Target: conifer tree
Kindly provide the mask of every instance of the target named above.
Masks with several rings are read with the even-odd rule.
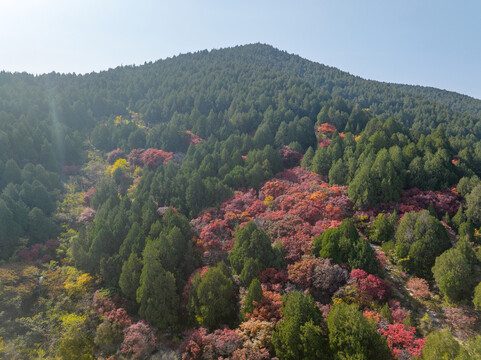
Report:
[[[131,254],[126,262],[124,262],[119,280],[119,285],[125,297],[131,301],[135,302],[136,298],[137,290],[139,286],[142,269],[142,261],[135,253],[131,253]]]
[[[272,336],[272,341],[274,345],[277,356],[281,359],[315,359],[329,357],[329,352],[326,340],[321,327],[322,314],[315,302],[310,294],[304,295],[299,292],[290,292],[282,309],[283,320],[277,324],[276,329]]]
[[[367,320],[355,304],[350,305],[343,303],[339,303],[332,307],[327,318],[327,323],[329,331],[329,341],[330,347],[336,358],[346,360],[350,359],[369,360],[380,360],[393,359],[386,341],[377,331],[376,324]]]
[[[136,298],[139,305],[139,314],[147,319],[154,325],[162,329],[166,329],[174,326],[177,322],[179,306],[179,299],[176,290],[176,283],[173,274],[164,269],[159,259],[159,254],[158,243],[151,241],[146,246],[143,255],[143,265],[138,290],[137,288]]]

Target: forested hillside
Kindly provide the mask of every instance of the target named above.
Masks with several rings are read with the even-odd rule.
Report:
[[[463,95],[450,91],[443,91],[432,87],[416,86],[397,84],[388,84],[396,89],[406,92],[418,94],[429,100],[441,103],[448,106],[452,111],[465,112],[477,116],[481,115],[481,107],[478,99],[473,98],[469,96]]]
[[[260,44],[176,56],[140,66],[126,66],[86,75],[0,73],[0,357],[11,359],[175,358],[182,359],[412,359],[481,359],[481,338],[479,334],[481,235],[481,101],[441,90],[368,81]]]

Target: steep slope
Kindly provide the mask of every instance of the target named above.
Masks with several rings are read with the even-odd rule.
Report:
[[[388,359],[389,348],[395,358],[419,358],[433,321],[423,310],[434,311],[456,330],[473,336],[477,314],[464,321],[473,308],[444,307],[441,297],[470,302],[477,279],[479,240],[481,189],[481,127],[474,100],[466,113],[442,91],[417,94],[414,88],[395,89],[395,85],[366,80],[260,44],[183,55],[139,66],[128,66],[86,75],[37,75],[0,73],[0,358],[84,357],[103,356],[142,358],[157,350],[167,357],[159,338],[167,339],[166,344],[182,352],[183,358],[231,358],[246,359],[339,357],[345,350],[353,357]],[[454,282],[430,271],[434,263],[440,270],[452,260],[464,271],[452,275]],[[398,290],[393,292],[386,272],[394,273]],[[416,285],[413,299],[404,289],[405,282]],[[355,344],[343,345],[349,339],[361,340]],[[438,283],[439,293],[430,292]],[[450,247],[459,239],[462,246]]]

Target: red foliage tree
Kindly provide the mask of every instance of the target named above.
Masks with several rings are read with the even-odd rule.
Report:
[[[322,148],[326,148],[330,146],[331,140],[332,139],[322,138],[320,139],[319,140],[319,147]]]
[[[192,144],[195,146],[196,146],[201,142],[205,141],[205,140],[201,138],[197,135],[188,130],[186,132],[189,136],[188,141],[187,139],[188,144]]]
[[[46,251],[53,252],[56,250],[59,244],[59,241],[56,239],[50,239],[46,241],[45,244]]]
[[[137,359],[143,358],[151,353],[155,349],[156,339],[155,332],[153,328],[148,324],[142,320],[124,329],[124,339],[121,345],[121,352],[124,354],[131,354]]]
[[[288,184],[282,181],[276,180],[272,180],[274,181],[267,181],[262,188],[262,192],[264,193],[265,197],[272,196],[270,197],[276,198],[284,194],[287,188]]]
[[[476,315],[473,310],[466,307],[445,307],[444,310],[446,318],[447,323],[451,325],[456,335],[463,339],[467,339],[472,336],[473,336],[475,327],[477,320]]]
[[[347,282],[349,275],[347,271],[336,264],[332,264],[330,260],[326,259],[310,257],[305,257],[303,260],[291,265],[288,265],[288,272],[289,280],[304,290],[308,290],[312,294],[315,299],[324,303],[329,303],[331,297],[334,293],[336,291]]]
[[[303,157],[301,153],[294,151],[288,147],[287,146],[283,146],[280,150],[279,148],[279,153],[283,162],[284,169],[285,168],[291,168],[299,165]]]
[[[333,125],[328,123],[324,123],[319,126],[318,127],[318,132],[331,136],[336,131],[336,127]]]
[[[281,289],[284,284],[288,281],[287,271],[283,270],[279,270],[272,268],[267,268],[259,275],[259,279],[265,286],[268,290],[277,289]]]
[[[116,312],[120,308],[125,307],[127,301],[116,294],[112,297],[101,292],[97,290],[93,295],[92,304],[92,308],[101,314],[108,316],[112,312]],[[118,313],[120,316],[123,312],[122,311]]]
[[[243,349],[238,349],[234,352],[230,358],[232,360],[266,360],[273,359],[270,354],[268,350],[264,348],[259,349],[241,348]]]
[[[91,222],[92,222],[95,217],[96,213],[97,212],[93,209],[89,207],[86,207],[82,212],[78,219],[78,222],[86,225]]]
[[[252,359],[263,360],[267,360],[271,359],[268,349],[272,349],[271,336],[275,327],[275,323],[254,319],[250,319],[240,324],[239,328],[237,330],[238,333],[243,342],[243,348],[235,351],[231,359],[244,359],[248,360]]]
[[[135,167],[138,166],[142,167],[144,164],[142,159],[142,155],[144,151],[144,149],[132,149],[127,158],[128,161],[131,167]]]
[[[329,228],[338,226],[344,217],[351,215],[353,206],[347,195],[347,187],[330,186],[318,175],[304,169],[298,167],[277,173],[276,177],[266,182],[259,193],[252,189],[237,191],[235,196],[223,203],[217,211],[213,209],[207,210],[201,213],[198,218],[192,221],[194,228],[199,239],[198,244],[199,251],[204,254],[204,260],[210,264],[226,256],[225,252],[231,250],[233,243],[232,234],[236,226],[240,226],[247,221],[253,220],[268,233],[274,243],[281,242],[284,248],[285,260],[289,263],[293,263],[310,252],[312,245],[312,237],[320,235],[324,231]]]
[[[37,261],[41,257],[43,246],[43,244],[37,243],[38,244],[34,244],[28,248],[20,250],[18,254],[20,258],[22,261],[31,262]]]
[[[105,314],[105,315],[110,322],[117,322],[124,328],[130,325],[131,325],[132,321],[131,317],[128,315],[127,311],[123,308],[117,308],[119,309],[112,310],[106,313]]]
[[[351,278],[355,279],[361,296],[367,298],[368,303],[370,299],[374,299],[383,302],[387,301],[390,296],[391,292],[391,287],[390,283],[382,279],[376,275],[369,274],[363,270],[359,269],[353,269],[350,274]]]
[[[222,221],[217,220],[203,227],[198,239],[197,244],[201,250],[205,261],[210,264],[215,262],[223,256],[224,252],[222,251],[223,245],[233,238],[231,229],[228,225],[226,221],[220,220]]]
[[[49,239],[44,244],[36,243],[25,249],[20,250],[18,254],[19,258],[23,261],[28,262],[37,262],[44,263],[48,262],[54,258],[56,250],[59,244],[58,240],[54,239]]]
[[[412,277],[408,282],[407,281],[406,288],[412,292],[414,297],[418,297],[424,299],[428,299],[431,297],[431,293],[429,289],[429,285],[427,281],[421,278]]]
[[[401,308],[400,303],[400,302],[394,300],[390,300],[389,302],[389,306],[391,311],[391,318],[393,323],[403,323],[407,316],[409,316],[409,312]]]
[[[173,152],[166,152],[162,150],[149,148],[143,152],[141,156],[141,160],[144,166],[147,166],[150,170],[154,170],[158,168],[162,164],[167,164],[169,160],[173,158]]]
[[[387,257],[383,251],[379,249],[376,249],[375,251],[377,260],[378,260],[380,268],[384,270],[387,262]]]
[[[262,298],[259,302],[253,302],[255,307],[252,314],[246,312],[246,319],[253,319],[262,321],[266,321],[275,323],[282,318],[281,310],[283,303],[280,293],[272,291],[264,290]]]
[[[416,329],[413,327],[406,328],[402,323],[397,323],[395,324],[390,324],[387,329],[379,329],[380,333],[387,338],[389,348],[391,349],[393,356],[397,359],[401,358],[405,359],[407,354],[410,357],[421,357],[422,352],[425,342],[425,338],[416,338]]]
[[[401,194],[401,198],[399,203],[394,202],[379,204],[367,213],[371,216],[375,216],[380,212],[391,213],[395,210],[400,215],[408,212],[415,211],[417,212],[426,209],[432,204],[438,216],[442,216],[447,212],[451,217],[455,215],[458,210],[461,200],[458,194],[454,188],[437,191],[422,191],[416,188],[412,188],[404,191]]]
[[[267,207],[263,201],[259,200],[255,200],[252,204],[253,205],[248,206],[245,211],[251,215],[252,216],[257,216],[265,212],[267,208]]]
[[[292,263],[299,260],[304,254],[309,254],[312,247],[312,238],[310,235],[300,232],[294,233],[288,237],[282,237],[280,240],[283,245],[284,255],[287,263]]]
[[[307,257],[302,260],[291,265],[288,265],[288,276],[289,280],[304,290],[309,289],[312,285],[312,279],[314,268],[317,262],[317,259],[313,257]]]
[[[224,216],[229,213],[240,214],[246,212],[247,208],[251,206],[254,202],[254,201],[258,199],[255,189],[250,189],[246,191],[236,191],[235,196],[221,205],[219,211],[219,216]]]
[[[242,344],[242,340],[237,332],[229,329],[217,330],[212,333],[208,333],[207,329],[201,327],[201,328],[189,331],[187,334],[186,340],[181,344],[180,349],[182,353],[182,360],[225,359],[230,357]]]
[[[91,206],[90,205],[90,202],[94,194],[95,190],[95,188],[91,188],[85,193],[83,201],[83,205],[87,207]]]

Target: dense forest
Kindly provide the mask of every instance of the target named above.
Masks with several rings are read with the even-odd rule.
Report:
[[[11,359],[391,359],[481,359],[481,100],[437,89],[369,81],[261,44],[256,44],[182,55],[139,66],[126,66],[86,75],[52,73],[38,76],[0,72],[0,358]]]

